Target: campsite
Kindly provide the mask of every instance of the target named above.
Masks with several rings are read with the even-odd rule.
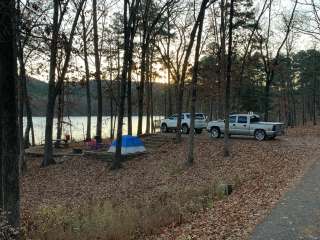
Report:
[[[193,168],[188,168],[181,159],[186,158],[185,136],[181,144],[174,143],[174,134],[166,134],[160,146],[154,149],[146,144],[146,153],[125,161],[121,170],[115,173],[109,170],[111,163],[95,156],[70,156],[62,163],[39,171],[38,167],[41,157],[30,157],[30,170],[22,179],[22,213],[23,225],[29,230],[28,235],[31,239],[55,236],[48,239],[64,239],[75,234],[81,235],[84,239],[103,238],[127,239],[134,237],[141,239],[203,239],[210,237],[217,239],[242,239],[253,231],[253,226],[260,222],[282,196],[302,175],[314,162],[319,153],[318,142],[319,128],[309,127],[307,134],[304,129],[288,129],[288,135],[272,141],[258,142],[253,139],[232,137],[232,159],[222,160],[221,155],[223,140],[212,140],[205,134],[196,137],[196,149],[197,154],[196,163]],[[230,196],[221,196],[214,191],[220,183],[230,183],[234,188]],[[94,224],[96,230],[92,233],[90,224]],[[89,214],[93,222],[85,216]],[[306,137],[300,137],[302,131]],[[44,180],[38,183],[38,179]]]
[[[309,240],[320,239],[320,190],[319,186],[320,178],[320,0],[42,0],[0,0],[0,240],[271,240]]]

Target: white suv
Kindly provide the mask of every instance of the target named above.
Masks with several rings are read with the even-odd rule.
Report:
[[[177,126],[178,114],[174,114],[165,119],[161,120],[160,126],[161,128],[161,132],[168,132],[171,130],[176,130]],[[207,127],[207,118],[205,114],[201,113],[196,113],[195,116],[195,132],[199,134]],[[181,123],[182,133],[187,134],[189,133],[190,129],[190,118],[191,114],[189,113],[182,113],[181,119]]]

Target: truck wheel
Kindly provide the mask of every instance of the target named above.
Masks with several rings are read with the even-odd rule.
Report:
[[[162,124],[161,127],[161,132],[163,133],[167,133],[168,131],[167,125],[166,124]]]
[[[188,134],[189,133],[189,129],[187,125],[185,124],[183,124],[182,127],[182,133],[184,134]]]
[[[266,138],[266,134],[264,130],[259,129],[257,130],[256,130],[254,135],[256,139],[256,140],[261,141],[265,139]]]
[[[196,134],[201,134],[202,133],[202,129],[195,129]]]
[[[210,131],[210,136],[213,138],[220,138],[221,134],[220,129],[216,127],[212,127]]]

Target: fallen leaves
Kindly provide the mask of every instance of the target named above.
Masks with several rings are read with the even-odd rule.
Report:
[[[189,168],[185,167],[188,140],[184,138],[182,144],[165,144],[160,147],[159,151],[141,156],[124,164],[124,168],[116,172],[109,171],[108,164],[93,158],[73,157],[62,164],[43,169],[38,168],[40,159],[28,159],[29,171],[22,179],[22,215],[25,220],[31,218],[40,206],[57,205],[78,205],[93,199],[106,200],[119,203],[128,201],[142,204],[157,199],[165,193],[182,192],[193,189],[213,186],[217,183],[230,183],[237,186],[234,192],[229,197],[214,201],[213,207],[190,215],[182,225],[174,225],[162,229],[159,235],[140,237],[148,239],[246,239],[255,226],[270,210],[297,178],[302,175],[315,159],[319,146],[320,128],[310,129],[289,129],[288,135],[272,141],[257,142],[251,139],[231,138],[232,150],[231,157],[226,159],[222,157],[223,140],[211,140],[204,134],[196,137],[195,160],[195,165]]]

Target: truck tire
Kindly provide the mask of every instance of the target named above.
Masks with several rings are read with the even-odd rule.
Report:
[[[167,125],[164,123],[161,125],[161,132],[163,133],[167,133],[168,131]]]
[[[202,133],[202,129],[195,129],[196,134],[201,134]]]
[[[183,124],[182,127],[182,133],[185,134],[189,134],[189,128],[187,124]]]
[[[217,127],[212,127],[210,130],[210,137],[215,138],[220,138],[221,134],[221,132],[219,128]]]
[[[266,136],[266,134],[264,130],[260,129],[259,129],[255,131],[254,135],[256,140],[261,141],[265,140]]]

